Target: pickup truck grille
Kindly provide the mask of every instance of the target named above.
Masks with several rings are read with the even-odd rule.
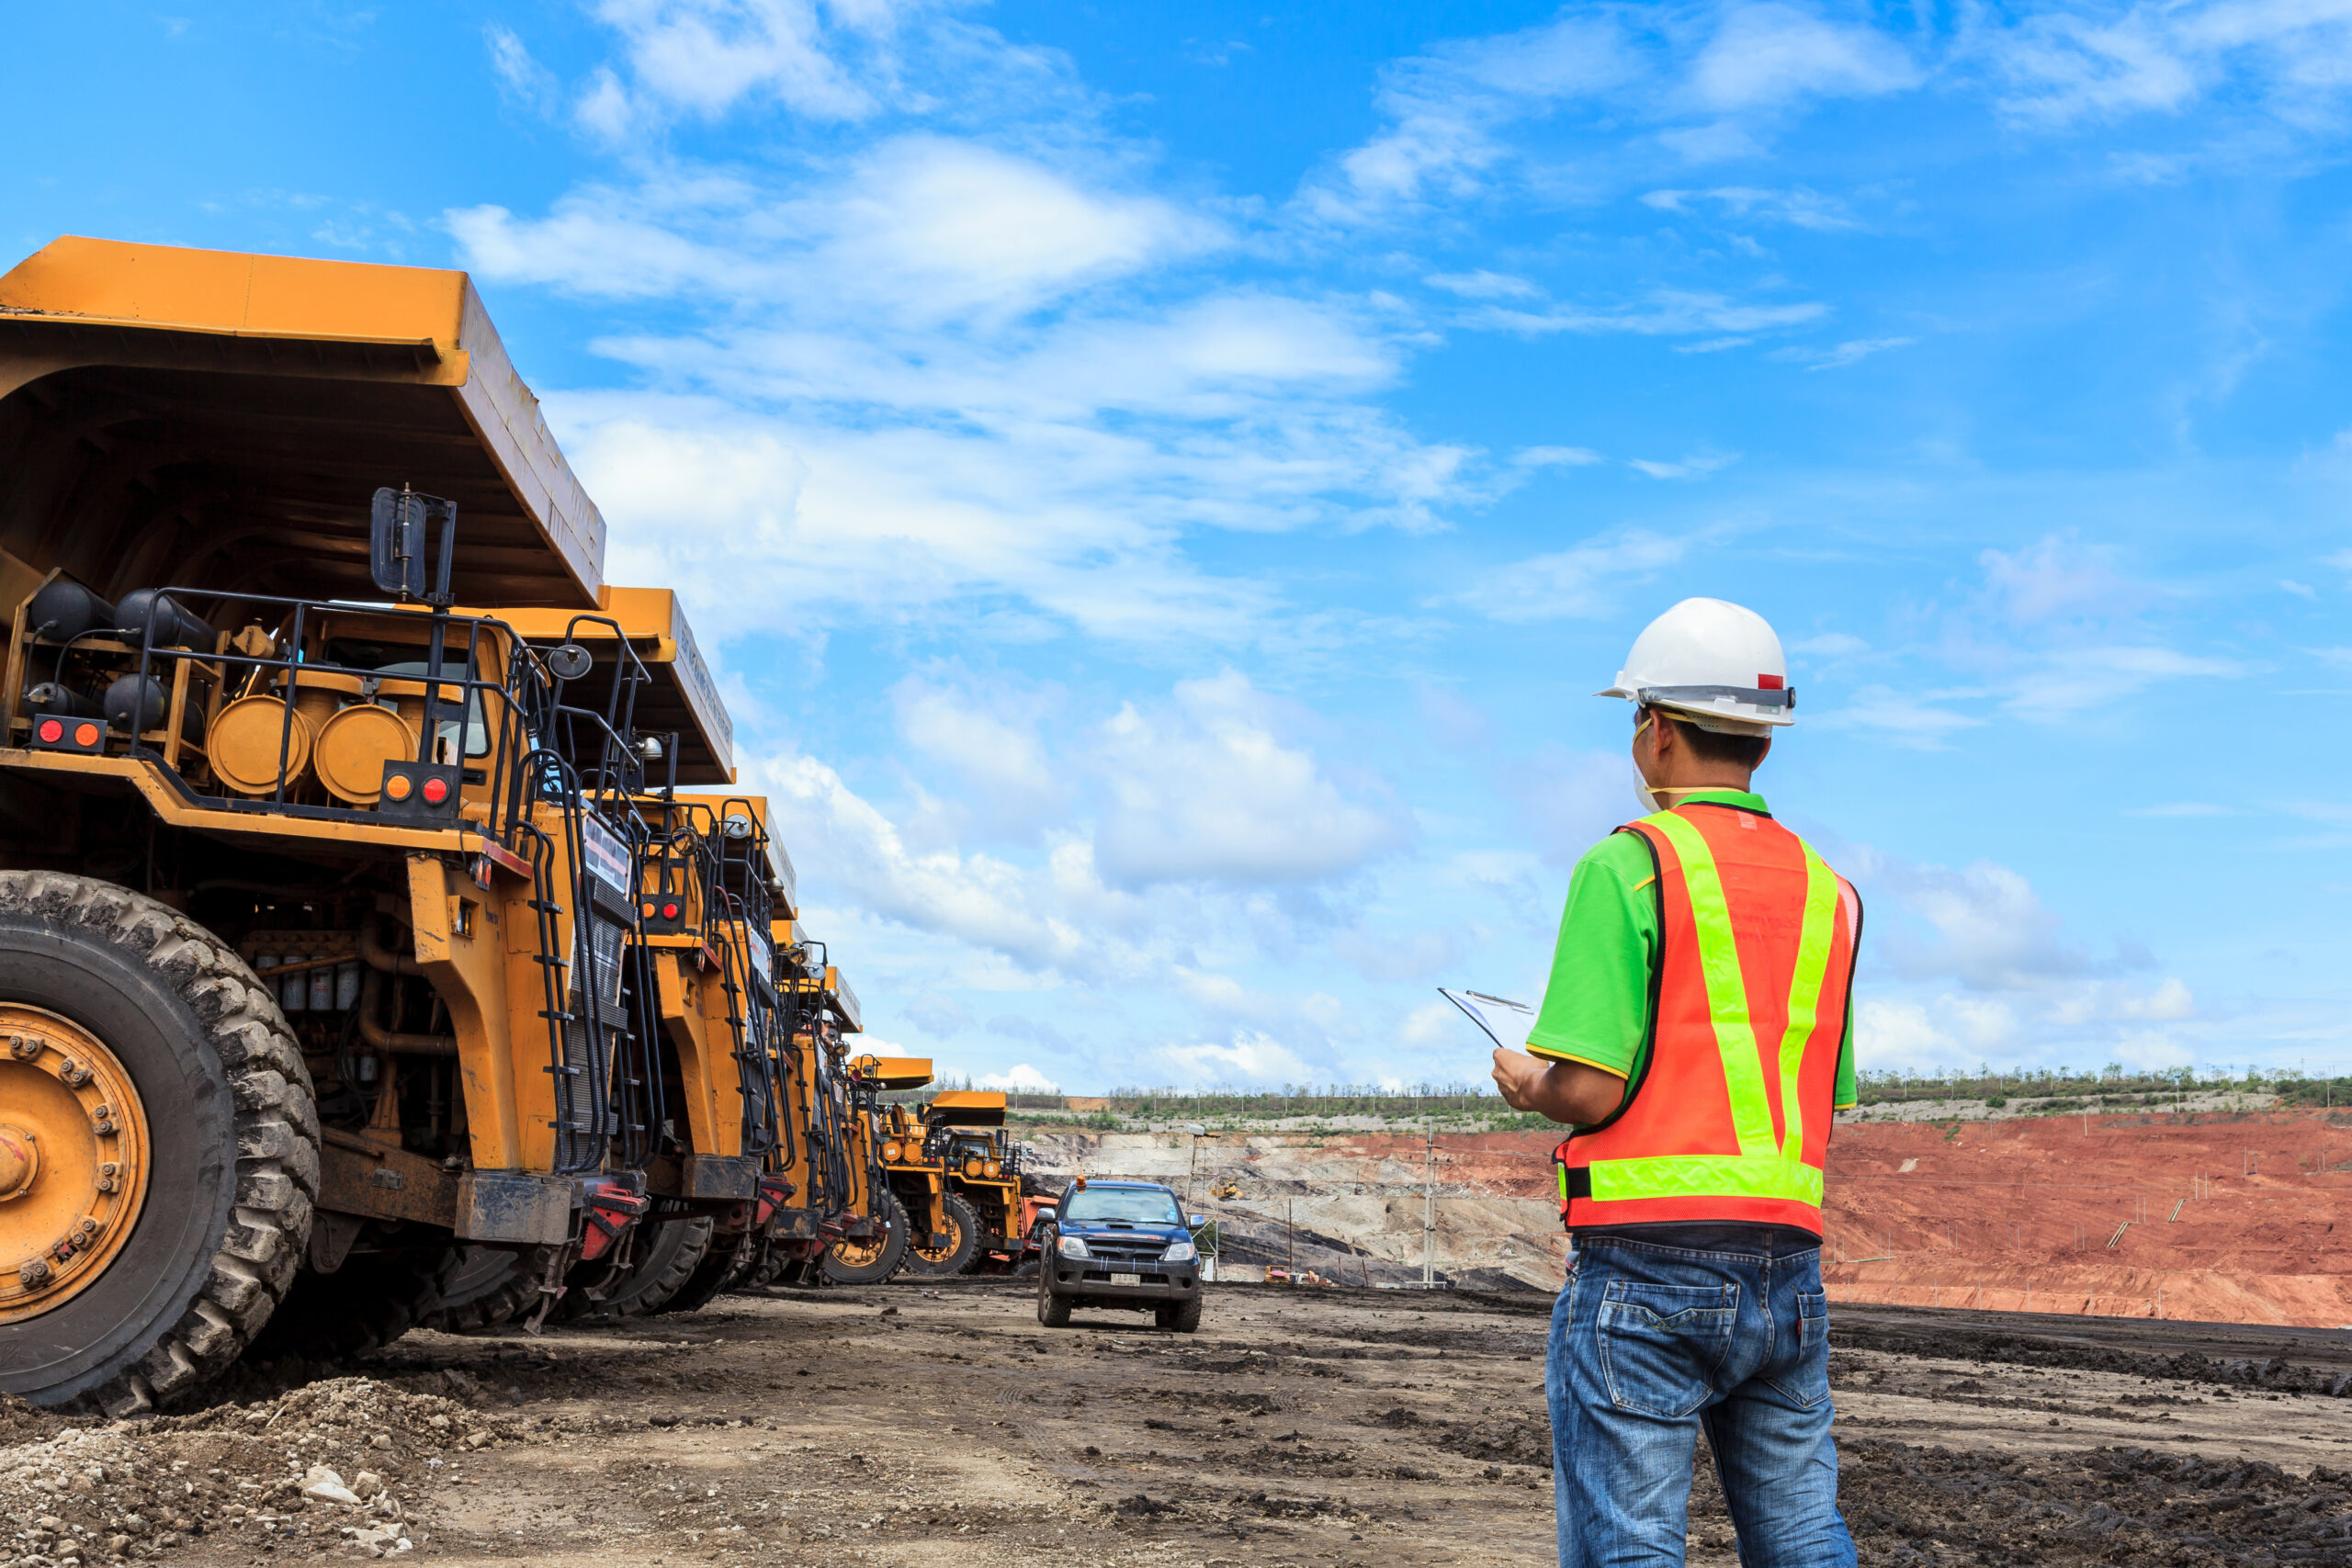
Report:
[[[1087,1243],[1091,1258],[1108,1263],[1127,1264],[1144,1263],[1156,1264],[1162,1258],[1167,1244],[1157,1238],[1090,1238]]]

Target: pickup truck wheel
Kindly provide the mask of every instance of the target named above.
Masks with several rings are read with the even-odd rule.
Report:
[[[1202,1317],[1203,1300],[1198,1294],[1188,1301],[1179,1303],[1159,1307],[1154,1311],[1158,1327],[1180,1333],[1193,1333],[1197,1330]]]
[[[1041,1261],[1038,1284],[1037,1316],[1042,1326],[1063,1327],[1069,1325],[1073,1303],[1072,1299],[1057,1295],[1052,1290],[1050,1269]]]

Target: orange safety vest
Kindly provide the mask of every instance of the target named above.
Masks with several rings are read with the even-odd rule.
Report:
[[[1766,815],[1735,807],[1693,801],[1619,829],[1639,834],[1654,853],[1661,931],[1646,1063],[1612,1117],[1573,1134],[1556,1148],[1563,1223],[1571,1227],[1662,1222],[1779,1224],[1820,1233],[1823,1175],[1861,916],[1860,897],[1805,842]]]

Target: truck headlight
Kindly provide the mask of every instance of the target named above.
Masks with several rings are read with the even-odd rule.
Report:
[[[1065,1258],[1081,1259],[1091,1257],[1088,1247],[1082,1238],[1072,1235],[1063,1235],[1057,1238],[1057,1248],[1059,1255]]]
[[[1194,1245],[1188,1241],[1178,1241],[1170,1246],[1162,1255],[1162,1262],[1178,1263],[1193,1261],[1198,1257]]]

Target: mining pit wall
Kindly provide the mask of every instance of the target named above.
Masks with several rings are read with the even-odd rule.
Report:
[[[1988,1119],[1940,1124],[1840,1122],[1830,1148],[1824,1271],[1833,1300],[2327,1327],[2352,1327],[2352,1257],[2333,1232],[2352,1215],[2352,1114],[2274,1113]],[[1421,1278],[1426,1148],[1422,1136],[1358,1132],[1227,1133],[1216,1136],[1040,1128],[1025,1134],[1048,1181],[1074,1174],[1165,1180],[1219,1222],[1229,1263],[1296,1265],[1346,1284],[1406,1284]],[[1545,1133],[1440,1134],[1434,1153],[1435,1270],[1461,1284],[1556,1289],[1565,1261]]]

